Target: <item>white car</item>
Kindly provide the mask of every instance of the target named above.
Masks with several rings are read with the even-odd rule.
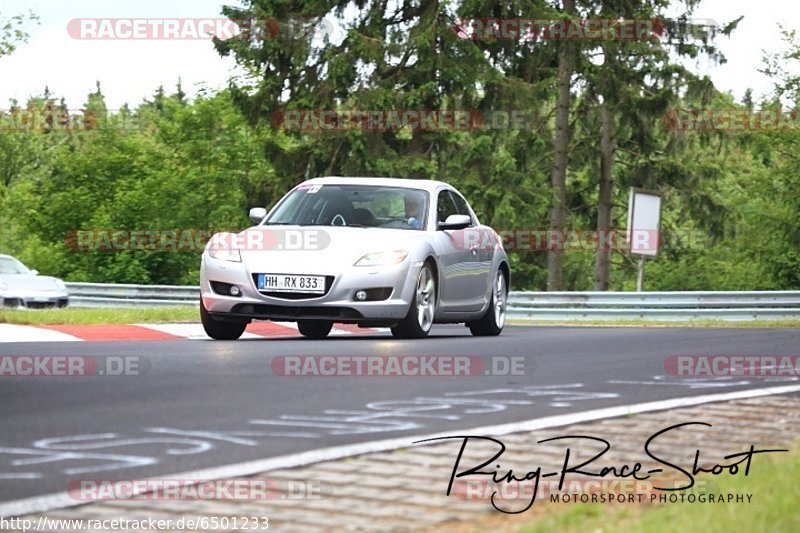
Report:
[[[395,337],[416,338],[427,336],[433,323],[465,323],[474,335],[498,335],[504,327],[510,274],[509,263],[499,236],[490,228],[482,225],[464,197],[449,184],[436,181],[386,178],[325,177],[309,180],[293,188],[268,212],[262,208],[251,209],[250,218],[259,224],[239,233],[218,233],[209,241],[201,259],[201,320],[207,334],[214,339],[238,339],[251,320],[297,321],[300,333],[311,338],[325,338],[335,322],[354,323],[362,327],[389,326]]]
[[[69,298],[67,288],[62,280],[47,276],[39,276],[37,271],[28,269],[24,264],[12,256],[0,254],[0,306],[17,308],[21,307],[35,309],[56,307],[61,308],[68,306]]]

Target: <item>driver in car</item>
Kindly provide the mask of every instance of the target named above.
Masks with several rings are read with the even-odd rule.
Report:
[[[404,198],[405,214],[408,224],[415,229],[419,229],[422,227],[424,219],[423,210],[423,202],[419,195],[415,194],[406,194]]]

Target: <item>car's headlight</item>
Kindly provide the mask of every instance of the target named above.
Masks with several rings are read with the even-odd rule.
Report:
[[[372,266],[389,265],[401,263],[408,255],[408,251],[404,250],[395,250],[391,251],[385,251],[369,253],[361,257],[355,264],[355,266]]]
[[[3,281],[0,281],[0,290],[7,290],[8,288],[7,284]]]
[[[238,248],[231,249],[225,248],[216,248],[212,246],[207,249],[208,255],[213,258],[218,260],[236,262],[241,262],[241,256],[240,252]]]
[[[67,289],[66,285],[63,281],[59,279],[54,279],[54,283],[57,288],[62,291],[66,291]]]

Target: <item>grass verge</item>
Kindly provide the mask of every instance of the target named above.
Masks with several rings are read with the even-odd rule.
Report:
[[[35,310],[0,309],[0,323],[6,323],[24,325],[86,324],[122,324],[199,322],[199,308],[191,306],[181,306],[179,307],[135,308],[124,309],[116,308],[78,308]]]

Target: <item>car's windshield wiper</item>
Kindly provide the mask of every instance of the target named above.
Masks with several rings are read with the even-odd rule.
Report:
[[[363,224],[346,224],[343,226],[336,224],[323,224],[319,222],[304,224],[297,222],[276,222],[272,223],[268,222],[263,225],[266,226],[311,226],[329,228],[361,228],[370,229],[378,226],[366,226]]]

